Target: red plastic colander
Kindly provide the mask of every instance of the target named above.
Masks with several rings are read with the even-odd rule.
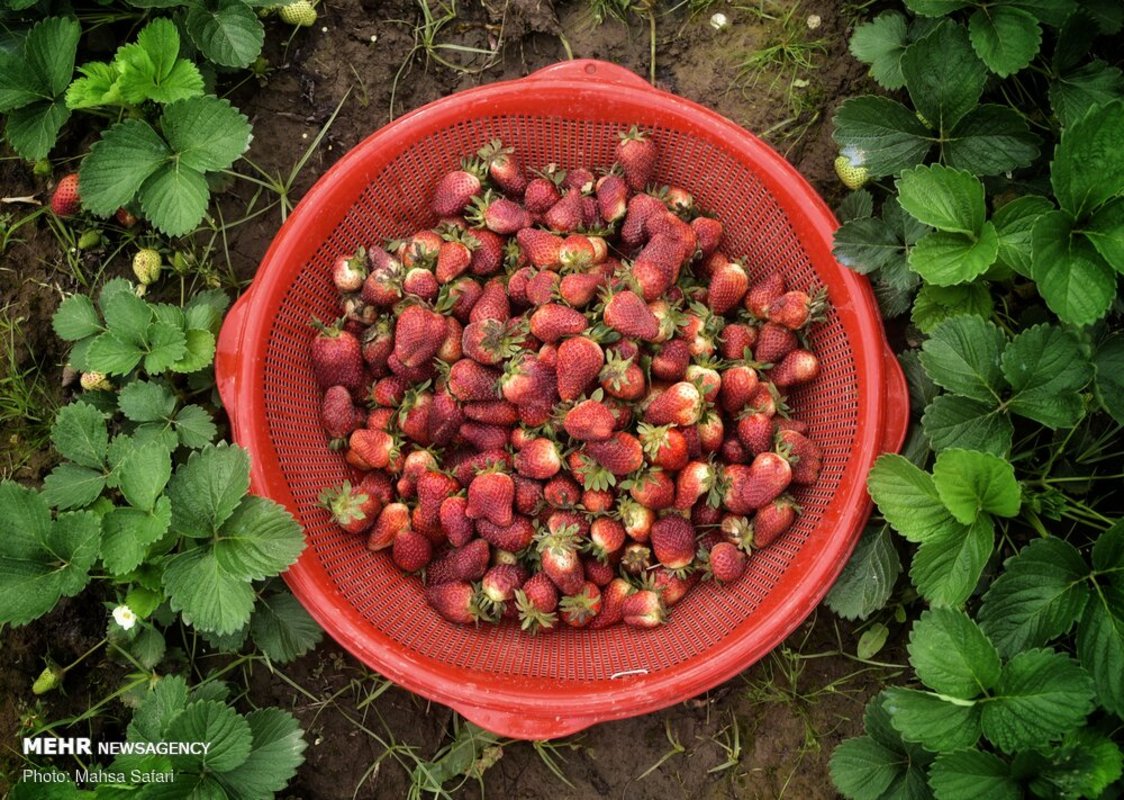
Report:
[[[252,491],[284,504],[303,524],[309,546],[285,577],[295,595],[329,634],[356,657],[402,687],[449,706],[486,729],[514,738],[543,739],[568,734],[598,722],[651,712],[699,694],[744,670],[786,638],[820,602],[846,562],[870,512],[865,476],[878,454],[899,449],[907,426],[908,402],[903,375],[885,340],[875,301],[866,281],[838,265],[830,252],[837,221],[814,191],[782,157],[742,128],[704,107],[653,88],[633,73],[611,64],[582,59],[549,67],[526,78],[469,90],[427,105],[380,129],[347,154],[318,181],[279,231],[250,289],[236,303],[222,327],[216,361],[218,386],[232,422],[234,439],[252,454]],[[824,285],[831,310],[811,335],[824,369],[819,380],[789,397],[825,456],[820,481],[796,495],[804,512],[793,529],[768,548],[753,554],[744,578],[725,588],[702,583],[674,608],[668,625],[647,632],[621,625],[598,631],[566,629],[532,638],[510,624],[475,628],[448,624],[424,603],[419,579],[403,575],[385,554],[369,554],[362,538],[344,534],[317,503],[319,490],[349,477],[342,455],[330,451],[318,420],[319,397],[310,365],[311,317],[331,318],[339,312],[329,268],[336,256],[433,224],[429,203],[435,182],[464,156],[496,137],[515,147],[526,165],[606,166],[612,162],[616,134],[634,124],[653,132],[660,149],[658,181],[685,187],[726,225],[725,251],[746,257],[752,274],[779,267],[793,286]]]

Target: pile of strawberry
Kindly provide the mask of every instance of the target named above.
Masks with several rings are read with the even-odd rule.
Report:
[[[700,213],[683,187],[648,188],[657,170],[657,149],[650,137],[634,129],[620,135],[614,167],[598,178],[588,169],[547,168],[530,176],[512,150],[495,141],[437,183],[431,205],[440,222],[405,239],[338,258],[331,277],[341,293],[342,320],[330,328],[317,323],[311,358],[323,394],[321,422],[356,473],[353,480],[324,491],[320,500],[346,532],[366,536],[370,551],[385,550],[401,570],[422,575],[427,600],[444,618],[459,623],[514,618],[532,632],[558,626],[601,628],[620,622],[651,628],[702,578],[727,583],[739,579],[753,550],[767,546],[792,525],[800,510],[787,490],[817,481],[821,454],[786,404],[784,393],[817,377],[820,365],[803,336],[823,308],[823,295],[789,288],[780,274],[722,251],[723,223]]]

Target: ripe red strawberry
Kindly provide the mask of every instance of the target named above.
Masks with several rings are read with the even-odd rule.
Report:
[[[466,160],[460,170],[455,170],[444,175],[435,187],[431,204],[432,211],[439,217],[459,215],[475,196],[479,195],[482,190],[481,179],[483,175],[482,166],[477,162]]]
[[[669,472],[677,472],[685,467],[689,461],[686,439],[680,431],[669,425],[655,426],[645,423],[640,423],[638,430],[640,440],[649,463]]]
[[[533,306],[542,306],[551,302],[555,296],[562,277],[556,272],[544,270],[534,274],[527,283],[526,290],[526,298],[528,303]]]
[[[462,581],[451,581],[426,587],[424,593],[426,601],[440,616],[451,622],[461,624],[471,624],[481,619],[482,613],[479,604],[479,595],[470,582]]]
[[[651,589],[659,594],[666,608],[670,608],[680,601],[700,579],[701,574],[687,569],[679,570],[671,570],[664,567],[657,567],[646,574],[645,587]]]
[[[561,193],[558,186],[565,174],[550,173],[551,177],[540,176],[529,181],[524,192],[524,205],[531,214],[542,214],[547,211],[561,199]],[[554,178],[558,178],[557,182]]]
[[[483,454],[497,451],[506,453],[504,449],[508,445],[509,435],[509,429],[502,426],[484,424],[469,421],[462,424],[458,432],[459,436]]]
[[[759,319],[767,319],[769,306],[786,291],[785,279],[779,272],[773,271],[755,281],[749,288],[744,300],[744,306],[751,314]]]
[[[338,384],[345,387],[357,397],[363,390],[367,380],[360,342],[354,335],[343,329],[341,320],[329,328],[314,317],[312,323],[319,333],[313,339],[311,353],[313,372],[318,384],[323,391]]]
[[[707,563],[709,574],[716,581],[720,583],[727,583],[735,581],[744,574],[747,563],[746,553],[730,542],[723,541],[716,544],[709,550]]]
[[[544,437],[538,437],[528,442],[514,457],[514,465],[517,472],[526,477],[541,480],[549,479],[558,473],[561,469],[562,463],[557,444],[553,441]]]
[[[538,572],[533,575],[514,593],[514,597],[521,627],[533,635],[542,630],[552,629],[557,624],[557,610],[559,599],[557,588],[545,573]]]
[[[494,366],[513,356],[517,351],[517,347],[513,341],[506,324],[498,320],[489,318],[475,322],[471,322],[462,329],[461,346],[463,355],[483,365]]]
[[[676,490],[675,482],[670,474],[658,468],[654,468],[645,472],[633,479],[622,484],[622,488],[627,488],[632,498],[643,507],[656,511],[669,508],[674,505]]]
[[[430,381],[437,375],[437,368],[432,358],[430,360],[416,366],[407,366],[393,353],[388,357],[387,365],[393,374],[405,381],[407,387]],[[440,342],[444,344],[444,337]]]
[[[492,426],[509,427],[516,425],[519,421],[518,408],[507,401],[498,399],[466,403],[463,408],[465,416],[470,420]]]
[[[548,481],[544,488],[544,498],[549,505],[555,508],[569,508],[577,505],[580,501],[582,493],[581,487],[569,476],[563,474],[556,476]]]
[[[599,514],[608,513],[614,506],[616,499],[616,495],[614,491],[610,489],[595,490],[593,489],[587,489],[583,491],[581,499],[581,506],[588,512],[594,514]]]
[[[720,448],[725,436],[725,424],[721,415],[712,409],[708,411],[695,427],[698,435],[700,450],[704,456],[715,452]]]
[[[582,167],[577,167],[567,171],[563,180],[563,186],[578,190],[579,192],[588,193],[594,191],[595,175],[589,169]]]
[[[454,228],[444,234],[444,240],[438,250],[434,272],[436,281],[443,285],[449,283],[469,269],[473,258],[473,253],[479,246],[479,241],[474,235],[462,232]]]
[[[645,230],[647,221],[650,216],[664,213],[667,209],[659,198],[647,194],[639,193],[629,199],[625,215],[620,227],[620,238],[623,245],[627,248],[636,248],[646,240],[649,235]]]
[[[695,538],[694,531],[689,521],[679,515],[674,514],[659,518],[651,528],[650,543],[656,557],[663,566],[670,570],[682,570],[689,566],[694,559],[695,551]]]
[[[707,496],[715,486],[717,479],[716,469],[710,464],[704,461],[694,461],[689,463],[678,473],[676,484],[676,497],[675,508],[682,510],[690,509],[698,500]]]
[[[750,412],[739,419],[737,427],[737,437],[748,453],[755,456],[768,451],[772,449],[775,427],[773,418],[761,412]]]
[[[450,367],[447,384],[449,393],[462,402],[482,401],[500,398],[498,383],[502,374],[499,370],[484,366],[470,359],[462,359]]]
[[[666,342],[652,358],[650,367],[653,378],[660,380],[672,382],[682,380],[691,361],[691,356],[686,342],[681,339],[672,339]]]
[[[516,489],[514,506],[517,513],[525,515],[534,515],[544,503],[543,483],[538,480],[529,479],[517,473],[513,478]]]
[[[382,432],[391,433],[391,427],[394,423],[394,419],[396,415],[396,411],[391,408],[375,407],[368,412],[366,418],[365,427],[371,430],[382,431]]]
[[[595,264],[596,252],[593,242],[588,236],[580,234],[571,234],[562,241],[559,253],[560,262],[564,268],[574,270],[586,270]]]
[[[418,502],[411,519],[412,528],[428,537],[434,544],[438,544],[444,540],[444,533],[440,517],[440,510],[444,500],[459,491],[460,485],[456,479],[449,475],[435,471],[428,471],[418,477],[416,487]]]
[[[367,543],[367,549],[373,552],[384,549],[392,545],[399,532],[410,527],[410,509],[401,502],[387,503],[382,509],[369,532]]]
[[[791,417],[780,417],[775,420],[777,430],[783,431],[788,430],[794,431],[798,433],[806,435],[808,431],[809,427],[807,423]]]
[[[681,265],[689,254],[678,240],[666,234],[657,234],[650,239],[634,260],[631,269],[631,275],[640,289],[640,293],[645,301],[650,302],[664,295],[677,279]]]
[[[320,415],[321,423],[330,440],[329,445],[333,450],[342,449],[346,444],[347,437],[355,430],[364,424],[365,416],[354,404],[349,390],[343,386],[332,386],[326,391],[321,404]]]
[[[628,186],[635,192],[642,191],[651,181],[654,175],[658,156],[658,149],[651,137],[634,126],[627,132],[622,132],[615,151],[616,161],[620,166]]]
[[[593,459],[615,476],[622,476],[640,469],[644,462],[642,446],[637,438],[631,434],[617,431],[609,440],[597,442],[589,442],[586,446],[586,450]]]
[[[549,412],[556,390],[555,374],[533,355],[527,354],[519,358],[509,361],[500,380],[500,387],[504,398],[522,408],[529,406],[543,405],[545,399],[549,418]]]
[[[403,279],[402,286],[405,294],[422,300],[426,302],[432,302],[438,297],[440,290],[440,284],[429,266],[414,266],[407,269]]]
[[[340,293],[358,292],[363,286],[368,276],[368,261],[365,248],[359,247],[353,255],[337,257],[332,267],[332,280],[335,287]]]
[[[721,461],[728,464],[746,464],[750,462],[753,456],[742,443],[738,438],[728,438],[723,441],[719,451]]]
[[[377,377],[384,377],[389,369],[388,364],[388,359],[393,352],[394,344],[392,329],[388,320],[383,317],[365,330],[360,338],[362,357],[373,375]]]
[[[472,538],[475,532],[473,522],[467,517],[465,510],[468,501],[464,496],[455,495],[443,499],[439,508],[439,521],[442,529],[449,543],[455,547],[465,546]]]
[[[798,343],[796,335],[792,330],[772,322],[766,322],[759,331],[753,353],[754,361],[765,364],[777,364],[787,355],[795,349]]]
[[[499,526],[485,518],[481,518],[476,521],[476,530],[480,537],[498,550],[515,553],[525,550],[533,541],[535,534],[534,526],[528,517],[521,515],[513,515],[512,522],[506,526]]]
[[[400,313],[396,321],[394,355],[407,367],[418,366],[430,360],[437,352],[447,332],[447,326],[442,315],[421,306],[415,305],[407,308]]]
[[[767,309],[767,317],[769,321],[782,325],[792,330],[798,330],[804,328],[810,322],[822,316],[826,295],[822,289],[811,297],[805,292],[798,290],[793,290],[785,293],[773,301]]]
[[[723,410],[732,415],[738,415],[748,404],[759,382],[756,370],[751,367],[743,365],[737,365],[726,370],[721,376],[720,402]]]
[[[473,306],[469,316],[469,321],[474,322],[490,318],[505,322],[511,317],[510,306],[504,284],[498,279],[491,279],[483,288],[481,295]]]
[[[513,600],[515,591],[521,588],[528,578],[527,570],[520,565],[512,564],[498,564],[488,569],[483,576],[481,583],[482,607],[497,617],[503,611],[507,604]]]
[[[527,210],[516,202],[487,191],[484,195],[472,198],[471,205],[464,215],[474,226],[484,227],[500,235],[510,235],[531,225],[533,221]]]
[[[810,485],[815,483],[818,479],[822,465],[822,455],[819,447],[811,440],[802,434],[792,430],[781,430],[777,436],[778,451],[788,459],[792,467],[792,483],[800,485]]]
[[[773,384],[779,388],[786,388],[806,383],[811,381],[818,377],[820,370],[819,360],[812,352],[802,349],[795,349],[788,354],[775,366],[769,372],[769,376]]]
[[[514,147],[504,147],[502,141],[497,139],[492,141],[478,152],[478,156],[486,166],[490,177],[505,193],[515,196],[521,196],[526,187],[528,182],[519,159],[516,155]]]
[[[510,475],[496,471],[486,471],[478,474],[468,486],[468,500],[465,512],[470,519],[484,518],[498,526],[505,527],[512,524],[515,493],[514,483]]]
[[[583,222],[582,196],[580,190],[571,187],[561,198],[544,213],[543,221],[551,230],[563,233],[575,231],[581,227]]]
[[[571,336],[581,333],[590,323],[580,311],[555,303],[549,303],[538,308],[530,318],[530,331],[535,337],[544,342],[551,343],[557,342],[567,336]]]
[[[640,399],[646,391],[646,383],[644,373],[633,357],[623,357],[618,350],[609,350],[608,359],[598,376],[602,388],[607,394],[620,400],[631,401]]]
[[[765,547],[770,544],[791,527],[799,513],[800,509],[787,495],[783,495],[772,502],[767,504],[758,510],[752,522],[752,546],[757,549]]]
[[[414,389],[409,391],[404,398],[399,411],[398,420],[398,427],[404,437],[423,447],[429,446],[431,442],[429,438],[429,416],[432,409],[433,395],[427,391]]]
[[[681,381],[672,385],[655,397],[645,410],[643,420],[654,425],[665,425],[690,426],[698,422],[704,407],[703,397],[698,388],[691,382]]]
[[[694,384],[699,390],[705,403],[710,404],[716,402],[722,385],[722,378],[711,361],[706,360],[691,364],[686,371],[685,381]]]
[[[349,481],[344,481],[340,487],[326,488],[319,494],[319,504],[328,510],[334,522],[340,526],[345,532],[353,534],[362,534],[372,527],[382,508],[382,502],[376,497],[366,493],[358,486],[353,487]]]
[[[692,220],[690,224],[695,231],[698,248],[703,259],[707,258],[715,252],[721,243],[723,232],[723,224],[718,220],[710,217],[700,216]]]
[[[622,176],[614,173],[610,173],[597,180],[595,186],[596,198],[600,217],[607,223],[613,223],[623,218],[626,214],[628,199],[630,194],[628,184]]]
[[[586,581],[591,582],[600,588],[607,586],[617,575],[616,570],[614,566],[600,561],[595,558],[586,555],[582,560],[583,569]]]
[[[584,580],[580,590],[573,594],[565,596],[560,600],[559,607],[560,618],[566,624],[572,627],[581,628],[588,626],[599,613],[602,605],[600,588],[592,581]]]
[[[398,446],[393,436],[385,432],[365,429],[358,429],[351,434],[348,441],[348,449],[345,455],[345,460],[357,469],[366,470],[387,468],[397,456]]]
[[[571,595],[580,592],[585,582],[582,563],[577,551],[576,529],[564,528],[554,533],[546,533],[539,537],[538,548],[541,558],[542,571],[547,575],[563,595]]]
[[[388,244],[388,248],[397,245],[395,252],[404,269],[409,270],[415,267],[430,270],[434,267],[440,246],[443,240],[441,234],[432,229],[418,230],[410,238]]]
[[[50,206],[53,213],[59,217],[68,217],[78,213],[81,207],[79,191],[78,173],[70,173],[62,178],[58,183],[51,197]]]
[[[404,275],[403,267],[398,260],[384,251],[376,248],[368,253],[380,253],[393,262],[393,267],[373,267],[365,280],[361,289],[361,297],[364,302],[379,308],[389,308],[401,300],[403,296],[402,280]]]
[[[558,295],[566,303],[575,308],[583,308],[593,301],[605,283],[604,277],[596,273],[571,273],[563,276],[558,288]]]
[[[409,527],[405,527],[399,530],[393,541],[392,548],[392,557],[395,564],[404,572],[413,573],[425,568],[432,558],[433,546],[430,540],[425,536]]]
[[[447,553],[445,557],[449,559],[450,572],[455,580],[474,581],[482,579],[489,570],[491,555],[491,549],[488,543],[482,539],[473,539],[464,545],[454,548]]]
[[[465,419],[463,411],[458,401],[448,391],[443,390],[435,393],[433,403],[429,417],[429,437],[432,443],[440,447],[446,446],[451,443],[459,430]]]
[[[628,289],[611,294],[604,306],[603,317],[604,324],[627,337],[633,337],[653,342],[659,334],[659,324],[656,318],[641,297]]]
[[[559,236],[548,231],[537,228],[528,227],[517,231],[516,240],[531,265],[543,269],[557,269],[561,264],[561,250],[563,239]]]
[[[759,411],[770,417],[776,415],[779,407],[786,407],[776,388],[770,380],[761,380],[749,400],[748,408],[754,411]]]
[[[708,287],[708,306],[712,312],[719,315],[724,314],[737,307],[742,301],[749,287],[749,279],[742,264],[736,261],[732,261],[727,263],[712,275]]]
[[[758,340],[758,329],[741,323],[730,323],[723,328],[718,340],[721,357],[731,360],[750,360],[754,358],[753,349]]]
[[[736,514],[745,514],[765,506],[786,490],[791,482],[792,472],[790,465],[784,458],[774,452],[767,452],[757,455],[749,466],[730,465],[725,468],[726,475],[729,479],[729,485],[722,501],[728,510]]]
[[[588,547],[591,554],[600,561],[606,562],[621,550],[625,543],[627,534],[624,527],[620,521],[607,516],[595,518],[591,524]]]
[[[651,548],[636,539],[625,544],[621,554],[620,567],[624,574],[640,576],[652,567],[652,557]]]
[[[642,628],[654,628],[664,623],[667,617],[666,608],[663,601],[657,592],[647,589],[642,589],[624,598],[621,607],[623,621],[629,625]]]
[[[602,629],[620,623],[623,618],[623,601],[636,590],[626,579],[616,577],[601,589],[601,610],[589,625],[589,629]]]

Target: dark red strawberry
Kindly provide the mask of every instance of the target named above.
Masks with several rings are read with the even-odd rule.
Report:
[[[404,572],[413,573],[425,568],[432,558],[433,546],[430,540],[425,536],[409,527],[400,529],[395,536],[392,546],[392,557],[395,564]]]
[[[668,472],[677,472],[686,466],[689,459],[686,439],[679,430],[669,425],[655,426],[642,422],[638,428],[639,437],[649,463]]]
[[[496,319],[486,319],[475,322],[471,322],[462,329],[461,346],[463,355],[483,365],[494,366],[513,356],[518,350],[509,333],[508,325]]]
[[[505,400],[488,400],[466,403],[463,408],[466,417],[470,420],[492,426],[509,427],[516,425],[519,421],[518,407]]]
[[[512,524],[515,487],[511,476],[503,472],[495,471],[485,471],[478,474],[469,485],[466,515],[472,519],[484,518],[498,526],[505,527]]]
[[[561,250],[563,239],[555,234],[538,228],[527,227],[517,231],[516,240],[531,265],[543,269],[557,269],[561,264]]]
[[[479,604],[479,595],[470,582],[462,581],[451,581],[426,587],[424,592],[426,601],[440,616],[451,622],[461,624],[471,624],[481,619],[482,613]]]
[[[640,469],[644,462],[642,446],[637,438],[631,434],[624,432],[615,432],[609,440],[598,442],[591,442],[586,445],[586,450],[592,458],[614,475],[619,476],[625,475]]]
[[[710,217],[700,216],[692,220],[690,224],[695,231],[698,248],[702,258],[706,258],[715,252],[721,243],[723,232],[723,224],[718,220]]]
[[[802,349],[794,349],[769,371],[769,377],[775,386],[782,389],[810,382],[819,376],[820,370],[819,360],[812,352]]]
[[[779,272],[773,271],[755,281],[750,287],[745,297],[744,306],[753,316],[763,320],[767,318],[770,305],[778,298],[785,293],[786,285],[783,277]]]
[[[757,549],[765,547],[770,544],[791,527],[800,512],[799,508],[788,495],[783,495],[772,502],[767,504],[758,510],[752,521],[752,546]]]
[[[744,574],[747,563],[746,553],[730,542],[723,541],[714,545],[709,551],[707,558],[707,567],[709,575],[718,583],[727,583],[735,581]]]
[[[726,474],[729,479],[729,485],[724,496],[724,504],[728,510],[736,514],[745,514],[765,506],[787,489],[791,482],[792,470],[788,462],[778,454],[771,452],[758,454],[749,466],[731,465],[726,467]]]
[[[700,579],[700,573],[686,570],[672,570],[661,566],[650,571],[646,576],[646,587],[658,593],[666,608],[670,608],[680,601]]]
[[[535,337],[544,342],[551,343],[557,342],[567,336],[572,336],[580,333],[588,327],[589,322],[580,311],[555,303],[549,303],[538,308],[530,318],[530,331]]]
[[[432,393],[424,390],[411,389],[404,398],[399,411],[398,422],[399,429],[403,436],[417,444],[426,447],[432,443],[429,437],[429,417],[432,409],[433,399]]]
[[[345,460],[357,469],[366,470],[387,468],[398,454],[398,445],[393,436],[384,432],[365,429],[359,429],[350,434]]]
[[[463,411],[459,401],[444,389],[435,393],[429,417],[429,437],[432,443],[438,446],[443,447],[451,443],[459,430],[465,419]]]
[[[539,537],[537,546],[540,554],[542,570],[551,580],[563,595],[571,595],[580,592],[585,582],[583,565],[577,551],[576,529],[564,528],[554,533],[545,532]]]
[[[649,217],[655,214],[663,214],[667,209],[659,198],[646,194],[640,193],[629,199],[625,215],[621,224],[620,233],[620,240],[626,249],[635,249],[647,239],[649,235],[646,231],[646,224]]]
[[[504,398],[522,408],[529,406],[545,406],[549,414],[556,391],[555,373],[546,367],[535,355],[528,354],[509,361],[500,380],[500,387]]]
[[[483,293],[483,287],[472,278],[463,276],[450,284],[442,288],[438,298],[436,306],[441,312],[449,314],[463,324],[468,324],[471,311]]]
[[[481,193],[483,172],[480,162],[464,161],[461,169],[445,174],[440,180],[434,190],[431,207],[435,214],[441,217],[459,215],[475,196]]]
[[[577,167],[567,171],[563,183],[566,188],[575,189],[583,193],[589,193],[594,190],[595,176],[590,170],[583,167]]]
[[[614,491],[610,489],[599,490],[587,489],[582,492],[581,505],[587,512],[595,514],[609,513],[614,506],[616,499],[616,495]]]
[[[694,559],[695,551],[695,539],[694,530],[688,520],[675,514],[659,518],[653,525],[650,534],[650,543],[656,557],[663,566],[670,570],[680,570],[689,566]]]
[[[582,558],[583,571],[587,582],[591,582],[599,588],[605,587],[616,577],[617,573],[614,566],[600,561],[595,558],[588,556]]]
[[[314,318],[312,324],[318,331],[312,342],[311,353],[313,372],[321,391],[337,385],[343,386],[355,396],[360,396],[367,382],[365,366],[362,355],[362,348],[358,339],[352,334],[343,329],[341,323],[328,327]]]
[[[737,437],[748,453],[755,456],[768,451],[772,449],[775,427],[773,418],[761,412],[750,412],[740,418],[736,429]]]
[[[380,249],[374,252],[384,253],[388,259],[392,259],[395,265],[394,269],[384,268],[373,269],[364,282],[360,295],[363,301],[378,308],[388,308],[399,302],[403,296],[402,280],[404,275],[403,269],[399,261]]]
[[[543,215],[543,221],[551,230],[562,233],[567,233],[578,230],[583,224],[582,194],[578,189],[570,188],[563,195],[560,200],[550,207]]]
[[[659,324],[655,316],[641,297],[628,289],[611,294],[604,306],[603,317],[605,325],[617,331],[626,337],[633,337],[653,342],[659,335]]]
[[[346,532],[353,534],[362,534],[372,527],[383,506],[379,498],[365,493],[359,486],[352,486],[349,481],[344,481],[340,487],[326,488],[319,494],[319,504],[328,510],[334,522]]]
[[[723,441],[719,451],[721,461],[728,464],[746,464],[750,462],[753,456],[742,443],[738,438],[730,437]]]
[[[590,399],[577,404],[566,413],[563,422],[563,426],[568,434],[574,439],[584,442],[602,442],[611,438],[614,432],[616,420],[612,413],[604,404],[597,400]]]
[[[563,276],[558,287],[558,295],[566,303],[575,308],[584,308],[595,299],[598,293],[605,284],[605,280],[602,275],[595,273],[571,273]]]
[[[533,221],[529,213],[522,205],[488,191],[484,195],[473,198],[469,209],[464,216],[477,227],[484,227],[500,235],[510,235],[531,225]]]
[[[429,266],[415,266],[407,269],[402,282],[403,291],[407,295],[429,303],[435,301],[441,289],[437,279]]]
[[[517,512],[524,515],[534,515],[544,503],[543,485],[541,481],[527,478],[517,473],[513,478],[516,488],[515,501],[514,505]]]
[[[455,580],[474,581],[482,579],[489,570],[491,555],[491,549],[488,543],[482,539],[474,539],[461,546],[455,547],[446,554],[445,558],[449,558],[450,572]]]
[[[635,591],[634,587],[625,579],[617,577],[601,589],[601,610],[588,627],[592,629],[600,629],[620,623],[623,618],[623,604],[625,599]]]
[[[792,483],[800,485],[812,485],[818,480],[822,464],[822,455],[819,447],[811,440],[802,434],[792,430],[783,430],[778,433],[777,438],[778,449],[783,456],[789,460],[792,468]]]
[[[329,445],[333,450],[341,449],[346,445],[348,436],[365,423],[365,416],[354,404],[349,390],[343,386],[332,386],[326,391],[321,404],[320,415],[321,423],[330,440]]]
[[[655,173],[658,149],[650,134],[641,131],[635,126],[627,132],[622,132],[615,151],[616,161],[620,166],[627,184],[633,191],[640,192],[650,183]]]
[[[696,385],[686,381],[681,381],[670,386],[653,399],[644,412],[644,421],[654,425],[674,425],[682,427],[693,425],[699,421],[704,407],[703,397]]]
[[[588,547],[591,554],[600,561],[607,562],[621,550],[625,543],[627,534],[623,525],[619,520],[607,516],[595,518],[591,524]]]
[[[504,147],[502,141],[497,139],[492,141],[478,152],[478,156],[486,166],[490,177],[505,193],[515,196],[521,196],[525,189],[528,182],[519,159],[516,155],[514,147]]]
[[[447,326],[442,315],[421,306],[415,305],[407,308],[400,313],[396,322],[394,355],[407,367],[418,366],[430,360],[437,352],[447,332]]]
[[[749,360],[754,360],[754,347],[758,341],[758,328],[740,323],[730,323],[723,328],[718,339],[720,353],[722,357],[732,361]]]
[[[550,177],[544,176],[530,179],[524,192],[524,205],[531,214],[542,214],[547,211],[561,199],[561,192],[559,186],[564,177],[564,173],[549,173]]]
[[[457,434],[465,441],[469,443],[481,453],[504,452],[509,440],[509,429],[502,426],[489,425],[469,421],[462,424]]]
[[[544,498],[549,505],[555,508],[569,508],[579,504],[582,494],[582,489],[573,479],[565,475],[557,475],[546,483],[544,490]]]
[[[625,623],[634,627],[647,628],[654,628],[664,623],[667,617],[666,608],[659,594],[652,590],[642,589],[624,598],[621,605],[622,618]]]
[[[722,315],[739,306],[749,287],[749,279],[742,264],[736,261],[726,263],[712,275],[708,287],[708,306],[713,313]]]
[[[452,227],[443,234],[444,240],[439,248],[434,271],[436,280],[440,284],[447,284],[468,270],[471,264],[474,252],[479,246],[479,240],[472,234],[461,231]]]
[[[599,215],[607,223],[613,223],[623,218],[627,210],[627,205],[630,193],[628,185],[623,177],[614,173],[610,173],[597,180],[595,189]]]
[[[396,411],[391,408],[375,407],[370,410],[366,417],[365,427],[371,430],[386,432],[391,434],[391,428],[395,421]]]
[[[767,312],[768,321],[782,325],[792,330],[798,330],[806,327],[809,323],[822,317],[826,302],[826,292],[822,289],[810,295],[805,292],[797,290],[789,291],[774,300],[769,306]]]
[[[490,318],[505,322],[511,317],[511,311],[505,287],[502,281],[498,279],[491,279],[483,288],[481,295],[473,306],[469,316],[469,321],[474,322]]]
[[[583,628],[589,625],[601,610],[601,590],[593,581],[584,580],[579,591],[561,598],[559,605],[559,614],[562,621],[569,626],[577,628]]]
[[[791,417],[780,417],[775,419],[776,427],[779,431],[789,430],[806,435],[809,429],[808,423]]]
[[[414,529],[423,534],[435,544],[441,543],[445,539],[440,517],[440,510],[444,501],[460,490],[460,484],[452,476],[436,471],[428,471],[418,477],[416,487],[418,503],[414,510],[411,522]]]
[[[557,588],[545,573],[539,572],[531,576],[514,595],[521,627],[533,635],[542,630],[552,629],[557,624],[557,610],[559,599]]]
[[[671,236],[659,234],[650,239],[634,260],[631,267],[631,275],[645,301],[651,302],[664,295],[677,280],[680,268],[687,254],[681,244]]]
[[[738,415],[748,404],[759,383],[759,379],[756,370],[751,367],[743,365],[737,365],[728,369],[721,374],[720,404],[723,410],[732,415]]]
[[[635,478],[625,482],[621,487],[627,489],[634,500],[642,506],[655,511],[671,508],[674,504],[676,491],[675,481],[670,474],[658,468],[654,468],[643,473]]]
[[[514,465],[517,472],[526,477],[541,480],[549,479],[560,471],[562,463],[557,444],[553,441],[544,437],[538,437],[529,442],[514,456]]]
[[[530,519],[523,515],[513,515],[512,522],[506,526],[499,526],[483,517],[476,521],[476,530],[480,537],[498,550],[515,553],[524,550],[532,543],[535,533],[534,527]]]
[[[706,499],[708,495],[715,486],[718,477],[714,466],[704,461],[694,461],[687,464],[678,474],[676,484],[676,497],[675,508],[682,510],[690,509],[699,499]]]
[[[439,508],[439,519],[441,527],[448,541],[455,547],[460,547],[468,543],[474,535],[474,525],[464,512],[468,501],[462,496],[456,495],[444,498]]]
[[[447,383],[449,394],[463,402],[486,401],[500,398],[498,383],[502,374],[499,370],[484,366],[470,359],[461,359],[450,368]]]
[[[664,344],[652,358],[650,367],[653,378],[664,381],[678,381],[683,379],[691,360],[691,356],[686,342],[681,339],[672,339]]]
[[[535,273],[527,283],[526,290],[527,302],[533,306],[542,306],[551,302],[556,296],[561,277],[558,273],[546,270]]]
[[[369,532],[367,543],[367,548],[372,552],[384,549],[391,546],[400,531],[410,527],[410,509],[401,502],[387,503],[382,509]]]
[[[647,388],[644,372],[636,362],[635,357],[623,357],[615,348],[608,351],[608,359],[598,376],[602,388],[609,396],[626,401],[639,400],[644,394]]]

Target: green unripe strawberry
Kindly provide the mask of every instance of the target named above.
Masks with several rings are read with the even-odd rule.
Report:
[[[32,690],[33,694],[38,695],[44,694],[58,687],[62,680],[65,673],[63,669],[57,665],[49,664],[40,674],[33,683]]]
[[[101,241],[101,234],[99,230],[91,229],[83,232],[79,237],[76,243],[78,250],[88,250],[98,245]]]
[[[317,21],[317,14],[310,0],[295,0],[297,1],[283,6],[278,11],[281,20],[291,25],[303,27],[310,27]]]
[[[141,248],[134,256],[132,264],[133,271],[139,283],[145,286],[150,285],[158,278],[162,268],[162,260],[159,252],[151,248]]]
[[[870,177],[869,170],[863,166],[855,166],[847,156],[841,155],[835,159],[834,165],[835,170],[842,183],[850,189],[857,190],[867,183]]]
[[[45,159],[38,159],[33,166],[33,174],[39,178],[48,178],[52,173],[53,169],[49,160]]]
[[[82,374],[80,378],[80,384],[85,391],[111,391],[113,387],[105,374],[98,372],[91,371]]]

